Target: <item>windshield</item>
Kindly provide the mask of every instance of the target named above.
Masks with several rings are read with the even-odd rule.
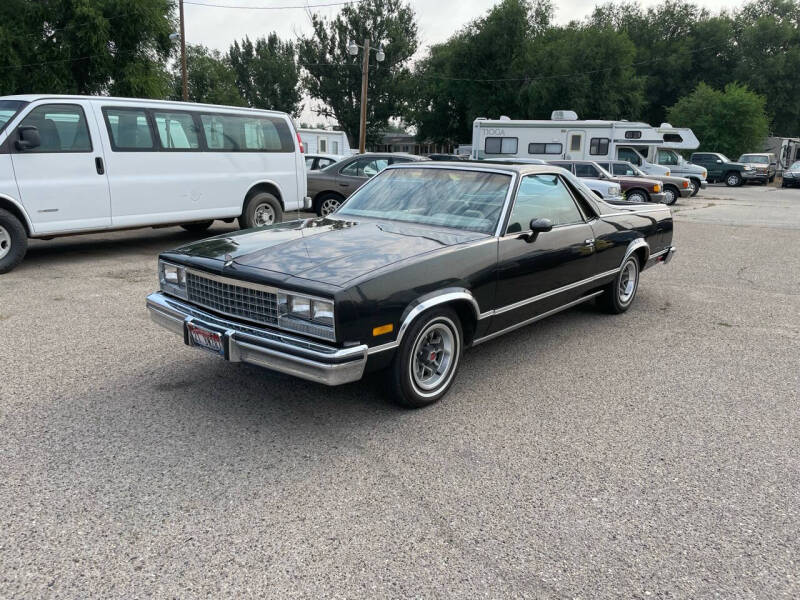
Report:
[[[10,120],[16,115],[19,110],[27,104],[27,102],[15,100],[0,100],[0,131],[2,131]]]
[[[797,161],[793,163],[789,169],[789,170],[794,171],[800,171],[800,161]]]
[[[381,173],[351,196],[336,213],[337,216],[354,217],[367,217],[461,229],[489,234],[495,232],[512,178],[506,174],[465,170],[416,167],[410,168],[390,169]]]
[[[744,155],[740,158],[739,162],[749,163],[764,164],[769,164],[768,157],[764,156],[752,155]]]
[[[717,157],[722,160],[722,161],[727,163],[729,162],[733,162],[726,156],[722,154],[717,154]]]

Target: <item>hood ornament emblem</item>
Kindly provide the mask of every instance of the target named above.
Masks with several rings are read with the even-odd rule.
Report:
[[[233,264],[234,260],[230,253],[224,255],[224,266],[225,268],[229,267]]]

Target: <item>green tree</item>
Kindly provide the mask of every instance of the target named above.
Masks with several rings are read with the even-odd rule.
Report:
[[[265,37],[257,38],[253,43],[247,36],[240,43],[235,40],[228,53],[228,59],[235,75],[235,82],[240,94],[250,107],[285,111],[295,116],[299,115],[301,108],[300,74],[297,62],[295,48],[291,42],[282,42],[274,32]]]
[[[360,114],[362,55],[352,56],[347,52],[348,41],[352,40],[360,44],[368,37],[372,43],[384,43],[385,61],[377,64],[374,51],[370,58],[367,113],[367,140],[374,142],[386,127],[390,118],[402,115],[410,90],[409,73],[405,65],[418,48],[417,27],[412,9],[401,0],[364,0],[360,2],[346,5],[334,19],[329,20],[316,14],[312,15],[313,35],[299,41],[299,61],[306,74],[302,81],[310,97],[322,101],[324,105],[316,109],[317,115],[335,118],[354,144],[358,142]]]
[[[189,45],[187,49],[188,93],[189,101],[194,102],[227,105],[241,106],[245,105],[245,101],[240,94],[236,84],[236,76],[227,58],[218,51],[209,49],[201,45]],[[182,97],[182,86],[180,64],[177,60],[173,72],[172,98],[179,101]]]
[[[165,97],[171,84],[165,63],[174,50],[169,34],[175,30],[174,0],[49,0],[45,2],[33,2],[29,0],[2,0],[0,7],[0,94],[29,93],[48,93],[109,94],[140,97]]]
[[[726,85],[723,91],[717,90],[701,82],[692,93],[682,98],[673,106],[668,109],[668,118],[674,126],[691,128],[701,141],[700,150],[721,152],[734,158],[745,152],[750,152],[761,147],[763,140],[768,134],[768,121],[765,110],[766,99],[743,85],[733,83]]]

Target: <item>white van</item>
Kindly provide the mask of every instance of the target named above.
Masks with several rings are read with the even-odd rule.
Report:
[[[479,118],[474,121],[473,126],[471,158],[475,160],[509,157],[536,158],[548,161],[555,160],[624,160],[633,162],[649,175],[670,175],[670,169],[649,162],[631,146],[664,145],[663,136],[647,123],[623,121],[591,120],[579,120],[576,112],[559,110],[552,113],[551,120],[512,120],[505,116],[495,120]]]
[[[176,102],[101,97],[28,95],[0,97],[0,274],[10,270],[24,258],[28,238],[48,238],[62,235],[149,226],[180,225],[189,230],[202,231],[216,219],[238,220],[243,228],[280,222],[284,212],[311,206],[306,197],[306,176],[300,140],[289,115],[280,112]]]

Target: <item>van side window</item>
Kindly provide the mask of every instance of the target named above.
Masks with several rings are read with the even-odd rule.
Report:
[[[516,154],[518,147],[518,138],[514,137],[487,137],[485,140],[485,154]]]
[[[610,141],[609,138],[591,138],[590,145],[590,155],[600,155],[604,156],[608,154],[608,150]]]
[[[149,123],[145,111],[141,109],[104,107],[103,111],[106,123],[110,136],[113,151],[132,151],[151,150],[155,149]]]
[[[638,154],[632,150],[627,148],[619,148],[617,159],[628,162],[641,167],[641,162],[640,158]]]
[[[535,218],[548,218],[554,226],[583,222],[583,218],[570,193],[558,176],[553,174],[543,174],[526,176],[521,181],[510,217],[506,233],[515,233],[529,230],[530,221]]]
[[[154,111],[153,115],[158,133],[161,147],[165,149],[180,149],[184,150],[199,149],[200,147],[198,130],[191,114],[179,113],[160,112]]]
[[[575,175],[579,177],[600,178],[600,173],[593,165],[584,163],[575,163]]]
[[[33,109],[20,124],[20,127],[32,126],[38,129],[41,142],[40,146],[25,151],[28,153],[92,152],[92,146],[85,116],[82,108],[78,105],[56,104],[38,106]]]
[[[227,151],[294,152],[295,148],[292,134],[286,122],[280,118],[255,116],[245,116],[210,114],[201,114],[201,120],[206,139],[208,149],[214,151]]]

